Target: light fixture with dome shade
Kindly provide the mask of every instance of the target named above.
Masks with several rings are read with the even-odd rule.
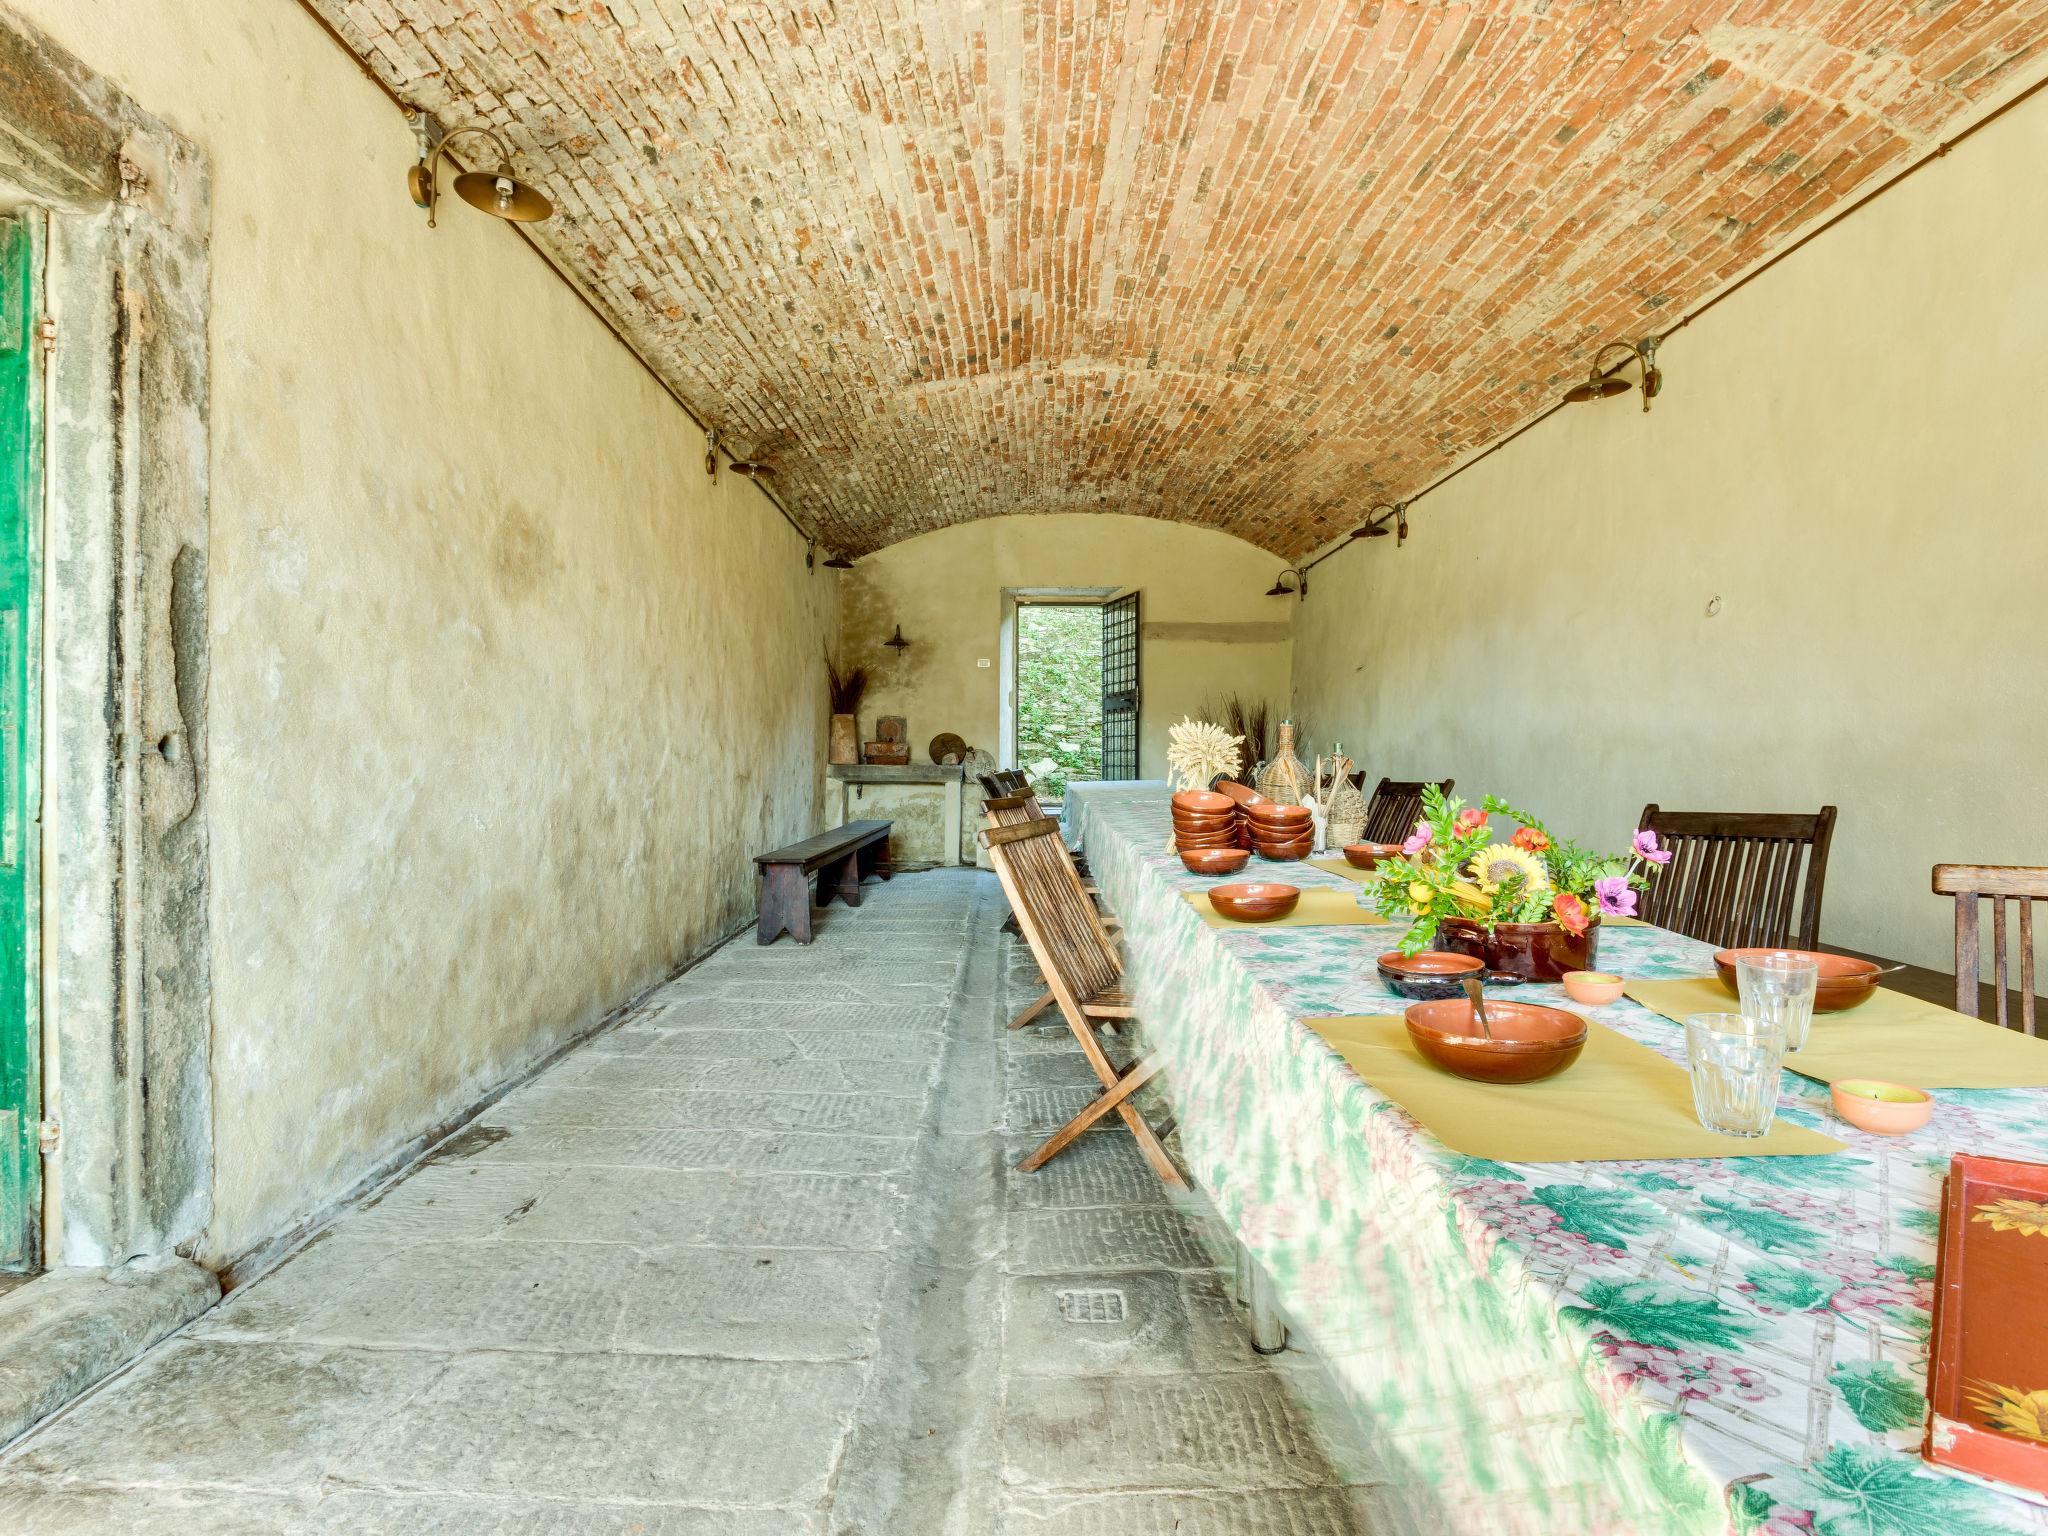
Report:
[[[492,172],[463,171],[454,178],[453,189],[463,201],[492,216],[518,223],[542,221],[553,213],[552,203],[532,185],[520,181],[512,171],[510,153],[496,131],[485,127],[465,127],[437,137],[428,118],[416,113],[412,121],[421,146],[418,161],[407,170],[407,185],[414,203],[428,212],[430,229],[437,224],[439,162],[452,143],[469,136],[486,138],[497,152],[498,168]]]
[[[1306,570],[1290,568],[1282,571],[1265,595],[1270,596],[1296,595],[1305,599],[1307,585]],[[1287,583],[1290,577],[1294,578],[1296,585],[1290,587]]]
[[[1392,504],[1382,503],[1369,509],[1366,523],[1353,531],[1349,537],[1353,540],[1384,537],[1393,532],[1398,534],[1397,545],[1404,544],[1408,534],[1407,505],[1406,501]]]
[[[1570,389],[1564,396],[1564,403],[1578,403],[1611,397],[1626,392],[1634,386],[1621,373],[1631,359],[1640,364],[1644,413],[1649,411],[1651,402],[1661,390],[1662,373],[1655,360],[1660,338],[1651,335],[1638,342],[1614,342],[1606,344],[1593,357],[1586,380]],[[1601,360],[1618,349],[1628,354],[1610,371],[1602,372]]]
[[[823,562],[824,568],[836,570],[850,570],[854,568],[854,561],[841,554],[834,554]]]

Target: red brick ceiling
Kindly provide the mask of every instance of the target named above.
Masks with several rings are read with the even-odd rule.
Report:
[[[686,399],[741,452],[773,461],[777,493],[828,544],[856,554],[965,518],[1019,512],[1118,510],[1207,523],[1288,555],[1314,548],[1549,405],[1601,341],[1653,331],[2042,70],[2048,0],[1480,1],[1454,4],[1263,0],[314,0],[393,90],[453,125],[500,125],[559,212],[536,231]]]

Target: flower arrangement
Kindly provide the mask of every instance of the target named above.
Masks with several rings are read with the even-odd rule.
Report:
[[[1583,934],[1602,916],[1631,916],[1653,870],[1671,860],[1651,830],[1636,831],[1628,855],[1592,853],[1572,840],[1554,837],[1541,821],[1490,795],[1476,808],[1429,785],[1422,791],[1423,815],[1395,858],[1381,863],[1369,887],[1375,908],[1385,915],[1411,917],[1414,922],[1398,948],[1409,955],[1429,945],[1443,920],[1462,917],[1490,931],[1498,924],[1554,922],[1573,935]],[[1496,841],[1488,818],[1503,814],[1520,825],[1508,841]]]

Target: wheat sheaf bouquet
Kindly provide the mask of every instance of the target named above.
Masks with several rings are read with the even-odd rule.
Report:
[[[1430,784],[1422,792],[1422,815],[1396,857],[1381,863],[1368,889],[1374,906],[1381,914],[1414,920],[1398,949],[1408,955],[1429,946],[1445,919],[1466,919],[1490,931],[1499,924],[1556,922],[1570,934],[1584,934],[1600,916],[1634,916],[1639,892],[1647,888],[1652,872],[1672,858],[1649,829],[1636,831],[1628,854],[1590,852],[1573,840],[1554,837],[1539,819],[1489,794],[1476,808]],[[1497,814],[1513,821],[1520,827],[1507,841],[1498,841],[1489,819]]]

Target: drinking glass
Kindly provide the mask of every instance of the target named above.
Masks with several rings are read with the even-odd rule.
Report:
[[[1819,969],[1813,958],[1790,952],[1771,952],[1738,958],[1736,968],[1741,1010],[1746,1017],[1777,1023],[1789,1052],[1804,1048],[1810,1033]]]
[[[1782,1030],[1775,1022],[1732,1013],[1691,1014],[1685,1022],[1688,1063],[1696,1115],[1704,1127],[1719,1134],[1748,1138],[1763,1136],[1773,1124],[1778,1097],[1780,1062],[1785,1049]]]

